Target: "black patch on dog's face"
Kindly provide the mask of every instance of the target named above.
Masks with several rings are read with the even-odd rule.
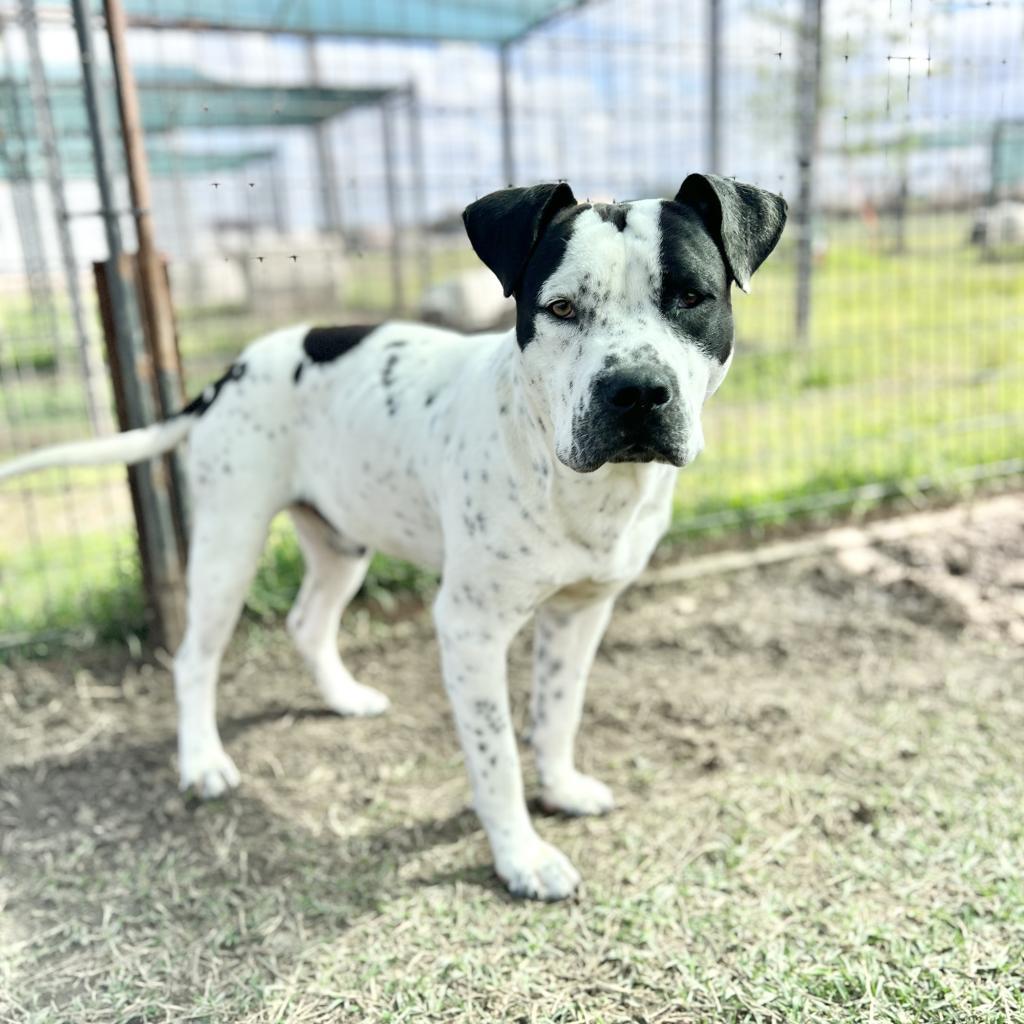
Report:
[[[325,363],[333,361],[349,351],[381,325],[352,325],[329,327],[315,327],[310,329],[303,341],[303,349],[310,360],[314,363]]]
[[[660,261],[662,270],[659,305],[662,315],[684,339],[696,345],[720,364],[725,364],[731,352],[734,331],[728,272],[720,251],[697,214],[689,207],[673,202],[664,202],[660,217]],[[692,292],[700,297],[699,305],[686,309],[683,297]]]
[[[246,363],[235,363],[216,381],[204,389],[202,393],[195,397],[180,411],[179,415],[195,415],[200,416],[208,410],[216,400],[224,386],[231,381],[237,381],[243,377],[247,370]]]
[[[575,219],[584,211],[591,208],[589,204],[578,204],[559,213],[551,222],[538,244],[525,269],[520,287],[515,294],[517,315],[516,330],[519,347],[523,349],[533,340],[535,332],[534,324],[537,311],[538,295],[547,280],[559,266],[565,254],[566,247],[571,236]]]
[[[611,204],[597,203],[593,208],[598,215],[603,221],[612,223],[621,232],[625,230],[628,214],[628,204],[624,203]]]

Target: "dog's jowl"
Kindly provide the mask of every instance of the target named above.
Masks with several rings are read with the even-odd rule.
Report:
[[[766,191],[709,175],[690,175],[674,199],[605,204],[578,203],[565,183],[503,190],[472,203],[463,215],[472,246],[518,304],[514,332],[468,337],[412,323],[340,328],[297,327],[253,342],[221,380],[167,423],[98,441],[66,445],[25,456],[0,469],[0,478],[48,465],[112,461],[134,462],[160,454],[189,437],[187,465],[194,511],[186,637],[175,658],[181,784],[213,797],[238,784],[239,776],[217,733],[214,692],[220,659],[236,622],[272,517],[284,508],[292,514],[308,569],[287,625],[328,705],[341,714],[374,715],[388,708],[384,694],[356,682],[339,658],[336,639],[341,613],[360,585],[374,550],[439,569],[442,580],[434,611],[444,676],[472,785],[474,804],[491,845],[498,873],[512,892],[541,899],[564,898],[576,889],[580,876],[567,858],[538,835],[527,812],[506,687],[506,656],[511,639],[533,615],[535,622],[531,741],[547,806],[575,815],[611,810],[614,798],[606,785],[576,770],[573,751],[586,679],[617,594],[640,573],[668,524],[677,469],[694,461],[702,449],[701,407],[721,384],[732,358],[731,284],[743,287],[778,242],[785,219],[785,202]]]

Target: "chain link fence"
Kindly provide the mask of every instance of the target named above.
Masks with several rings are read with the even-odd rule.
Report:
[[[680,479],[674,530],[679,537],[813,513],[842,514],[897,494],[954,493],[988,478],[1020,479],[1024,460],[1024,8],[1009,0],[661,0],[558,2],[264,4],[229,0],[128,0],[130,39],[147,137],[158,242],[167,253],[188,389],[201,389],[251,338],[288,321],[339,323],[405,314],[479,331],[508,323],[508,308],[469,250],[458,215],[468,200],[510,182],[568,179],[579,197],[606,199],[673,194],[690,170],[713,170],[784,193],[791,204],[791,222],[779,252],[755,278],[751,296],[736,295],[737,357],[729,378],[706,412],[707,452]],[[0,1],[0,457],[110,428],[110,398],[102,363],[92,263],[106,256],[70,8],[62,3]],[[131,509],[121,468],[47,472],[0,488],[0,644],[86,628],[120,633],[141,620]],[[130,241],[129,194],[120,165],[113,183]],[[104,79],[111,81],[101,17],[91,23]],[[116,106],[110,99],[108,131],[116,133]]]

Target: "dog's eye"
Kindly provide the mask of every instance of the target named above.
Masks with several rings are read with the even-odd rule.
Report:
[[[557,318],[566,320],[574,318],[576,313],[574,305],[571,301],[563,299],[559,299],[547,305],[546,310]]]
[[[680,297],[680,303],[684,308],[691,309],[699,305],[703,300],[703,296],[692,290],[683,293]]]

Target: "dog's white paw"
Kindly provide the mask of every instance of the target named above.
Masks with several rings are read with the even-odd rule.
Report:
[[[615,804],[614,794],[606,785],[597,779],[579,772],[574,771],[544,787],[541,797],[541,803],[546,809],[576,816],[602,815],[612,810]]]
[[[232,759],[223,749],[219,747],[199,755],[182,757],[180,777],[180,787],[182,791],[192,789],[201,799],[211,799],[219,797],[239,785],[240,775]]]
[[[581,876],[569,860],[555,847],[537,838],[527,849],[496,858],[496,872],[512,894],[538,900],[552,901],[564,899],[572,894],[580,884]]]
[[[321,685],[321,692],[329,708],[340,715],[366,717],[380,715],[390,707],[390,700],[385,694],[371,687],[359,683],[352,679]]]

